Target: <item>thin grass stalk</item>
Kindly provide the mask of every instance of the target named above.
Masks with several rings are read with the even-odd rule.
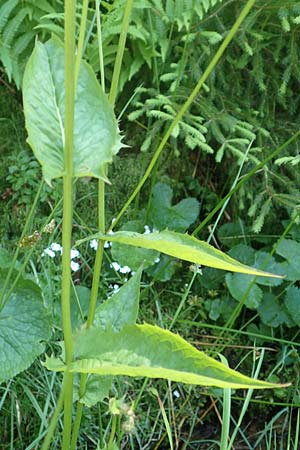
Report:
[[[112,81],[109,96],[109,101],[112,106],[116,103],[115,102],[118,90],[121,68],[127,35],[130,20],[131,12],[133,4],[133,0],[127,0],[124,12],[124,14],[120,36],[118,46],[116,58],[114,66]]]
[[[41,181],[28,215],[24,226],[22,232],[19,242],[19,244],[16,249],[3,286],[0,296],[0,311],[2,310],[10,296],[11,293],[16,284],[15,279],[12,287],[8,292],[7,290],[15,265],[16,261],[17,261],[21,245],[20,245],[23,239],[26,235],[28,231],[30,224],[40,196],[42,188],[44,184],[44,181]],[[19,272],[20,276],[23,271],[23,267]]]
[[[143,176],[134,191],[124,205],[110,229],[116,226],[120,219],[138,194],[151,173],[166,144],[174,129],[179,123],[199,93],[200,90],[215,67],[238,30],[241,24],[255,3],[255,0],[248,0],[245,6],[239,15],[236,21],[220,46],[190,95],[175,117],[173,121],[167,130],[153,156]]]
[[[100,0],[96,0],[96,18],[97,32],[98,50],[99,60],[100,74],[101,84],[104,94],[105,92],[105,81],[104,60],[103,54],[102,39],[101,21],[100,14]]]
[[[223,389],[223,404],[222,425],[220,445],[220,450],[227,450],[227,446],[229,439],[230,422],[231,410],[231,390],[230,388],[227,388]],[[223,355],[219,355],[222,363],[228,368],[228,364],[227,360]]]
[[[254,391],[253,389],[248,389],[247,392],[245,399],[244,398],[242,409],[238,420],[234,430],[232,434],[226,450],[230,450],[233,446],[236,436],[240,429],[241,424],[246,413],[252,396]],[[253,378],[256,379],[258,378],[260,372],[264,357],[264,349],[262,349],[255,372]]]
[[[65,174],[63,177],[63,211],[62,234],[62,245],[63,249],[62,260],[62,292],[61,296],[62,318],[62,322],[65,350],[65,358],[67,367],[72,362],[73,356],[73,347],[70,298],[71,288],[71,260],[70,256],[71,248],[73,210],[73,154],[74,132],[75,87],[75,75],[74,71],[75,63],[75,34],[76,12],[76,1],[72,0],[65,0],[65,135],[64,158],[64,166]],[[72,420],[73,378],[72,374],[67,372],[65,377],[64,418],[64,425],[62,447],[63,450],[69,450],[71,434]]]
[[[65,389],[65,376],[64,378],[59,396],[56,406],[49,425],[47,431],[47,433],[43,442],[42,446],[40,450],[48,450],[50,446],[59,417],[64,403]]]

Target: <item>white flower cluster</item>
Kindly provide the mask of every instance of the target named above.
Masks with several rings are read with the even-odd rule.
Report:
[[[42,256],[46,255],[52,258],[53,258],[58,254],[62,255],[63,251],[63,247],[59,244],[57,243],[53,243],[47,248],[43,250]],[[80,257],[80,252],[76,249],[71,249],[70,255],[71,259],[71,270],[75,272],[76,272],[80,269],[80,265],[77,261],[73,261]]]

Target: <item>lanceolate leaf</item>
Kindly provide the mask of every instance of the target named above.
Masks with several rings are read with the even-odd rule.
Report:
[[[45,44],[38,41],[26,67],[23,83],[23,99],[28,141],[41,165],[46,182],[50,184],[52,179],[63,176],[64,172],[63,154],[64,148],[64,126],[65,104],[64,69],[64,49],[62,43],[56,39],[52,38]],[[121,146],[117,123],[107,99],[100,86],[90,66],[86,63],[82,62],[79,74],[75,105],[74,144],[73,160],[74,172],[74,177],[90,176],[105,179],[105,164],[111,162],[113,155],[117,153]]]
[[[20,279],[17,286],[0,313],[0,382],[7,379],[11,378],[20,372],[28,368],[33,362],[44,350],[43,342],[46,342],[50,337],[51,330],[50,325],[50,317],[43,303],[41,292],[38,286],[31,281]],[[0,270],[0,290],[7,272]]]
[[[94,237],[107,241],[117,242],[129,245],[157,250],[168,255],[194,263],[225,270],[260,276],[269,276],[281,278],[281,276],[262,271],[243,264],[230,257],[224,253],[205,242],[188,235],[165,230],[167,231],[157,232],[146,234],[141,234],[134,232],[122,231],[107,235],[98,234]]]
[[[126,325],[131,325],[135,324],[137,317],[139,304],[140,284],[142,269],[141,267],[130,280],[122,286],[120,290],[109,299],[103,303],[96,309],[94,323],[95,325],[107,330],[112,330],[117,331],[121,329]]]
[[[75,340],[75,360],[68,368],[71,372],[90,373],[95,373],[103,375],[125,375],[134,377],[139,376],[170,379],[179,382],[209,386],[240,388],[268,388],[279,387],[277,385],[252,379],[226,367],[221,363],[209,357],[189,344],[179,336],[155,326],[149,325],[134,325],[123,328],[119,333],[106,332],[98,328],[92,328],[81,332]],[[51,370],[62,371],[68,369],[57,358],[47,358],[46,367]]]

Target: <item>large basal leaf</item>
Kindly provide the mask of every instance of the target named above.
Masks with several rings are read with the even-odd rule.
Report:
[[[43,303],[41,292],[38,286],[34,283],[28,280],[20,279],[17,286],[14,290],[4,307],[0,313],[0,382],[7,379],[11,378],[20,372],[28,368],[33,362],[44,350],[44,342],[50,338],[51,331],[50,324],[50,317]],[[0,270],[0,286],[1,290],[7,272]]]
[[[174,381],[208,386],[240,388],[268,388],[279,387],[277,385],[252,379],[228,368],[224,365],[201,352],[185,341],[179,336],[155,326],[149,325],[134,325],[123,328],[119,333],[106,332],[98,328],[92,328],[81,332],[75,339],[74,353],[75,361],[68,366],[68,370],[72,372],[89,373],[95,373],[103,375],[125,375],[134,377],[138,376],[169,379]],[[46,367],[51,370],[60,371],[65,371],[66,367],[58,358],[47,358]]]
[[[297,326],[300,327],[300,309],[299,305],[300,299],[300,290],[298,287],[294,286],[290,286],[286,291],[285,300],[284,299],[285,305],[292,319]]]
[[[294,240],[282,239],[276,249],[276,253],[286,259],[285,267],[286,279],[292,281],[300,280],[300,243]]]
[[[121,329],[126,325],[132,325],[136,323],[138,313],[140,289],[140,282],[142,271],[142,266],[131,279],[121,287],[121,289],[97,308],[95,313],[94,324],[99,327],[105,330],[112,330],[117,331]]]
[[[168,228],[175,231],[183,232],[197,219],[200,207],[198,201],[194,198],[190,198],[184,199],[175,205],[172,205],[173,189],[169,186],[162,183],[158,183],[154,186],[148,209],[148,215],[150,222],[154,225],[156,229],[161,230]]]
[[[225,278],[227,286],[229,290],[232,297],[238,301],[244,300],[247,307],[254,310],[258,308],[261,302],[263,295],[263,291],[258,287],[256,283],[253,283],[253,278],[246,275],[237,273],[233,274],[228,273]]]
[[[27,64],[23,81],[23,97],[25,118],[28,135],[28,141],[41,165],[46,182],[50,184],[52,179],[63,176],[64,172],[64,126],[65,104],[64,67],[64,48],[60,41],[52,37],[46,44],[37,42],[34,50]],[[111,162],[113,155],[117,153],[121,146],[117,123],[112,110],[90,66],[82,61],[79,74],[76,99],[75,103],[73,163],[74,177],[90,176],[105,179],[105,164]]]
[[[239,262],[205,242],[188,235],[165,230],[167,231],[157,232],[146,234],[141,234],[134,232],[122,231],[107,235],[99,234],[94,236],[101,240],[117,242],[138,247],[154,249],[171,256],[191,262],[224,270],[260,276],[269,276],[281,278],[281,276],[262,271],[248,266]]]

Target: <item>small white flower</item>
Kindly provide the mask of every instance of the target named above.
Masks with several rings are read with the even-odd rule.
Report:
[[[70,255],[71,259],[73,259],[79,257],[80,255],[79,251],[75,249],[71,249]]]
[[[77,272],[80,268],[80,267],[79,263],[72,261],[71,262],[71,270],[75,272]]]
[[[118,272],[121,268],[121,267],[117,262],[113,262],[110,264],[110,268],[111,267],[116,271]]]
[[[173,392],[173,396],[176,398],[179,398],[180,396],[180,394],[178,390],[174,390]]]
[[[98,247],[98,241],[96,239],[92,239],[89,244],[91,246],[89,247],[96,251]]]
[[[45,250],[43,251],[42,256],[46,256],[45,255],[52,257],[50,258],[54,258],[55,256],[55,252],[49,248],[45,248],[47,249],[43,249]]]
[[[118,292],[120,290],[120,286],[118,284],[114,284],[113,286],[113,290],[116,292]]]
[[[56,243],[52,243],[49,248],[53,251],[56,252],[60,252],[62,255],[62,246],[60,244]]]
[[[111,243],[107,241],[105,241],[104,244],[104,248],[110,248],[111,247]]]
[[[151,231],[148,225],[145,225],[144,228],[144,232],[145,236],[146,234],[150,234],[151,232]]]
[[[157,257],[154,262],[157,263],[161,262],[160,261],[160,257]]]
[[[131,272],[131,268],[128,266],[123,266],[125,267],[120,267],[119,271],[124,274],[129,273]]]

